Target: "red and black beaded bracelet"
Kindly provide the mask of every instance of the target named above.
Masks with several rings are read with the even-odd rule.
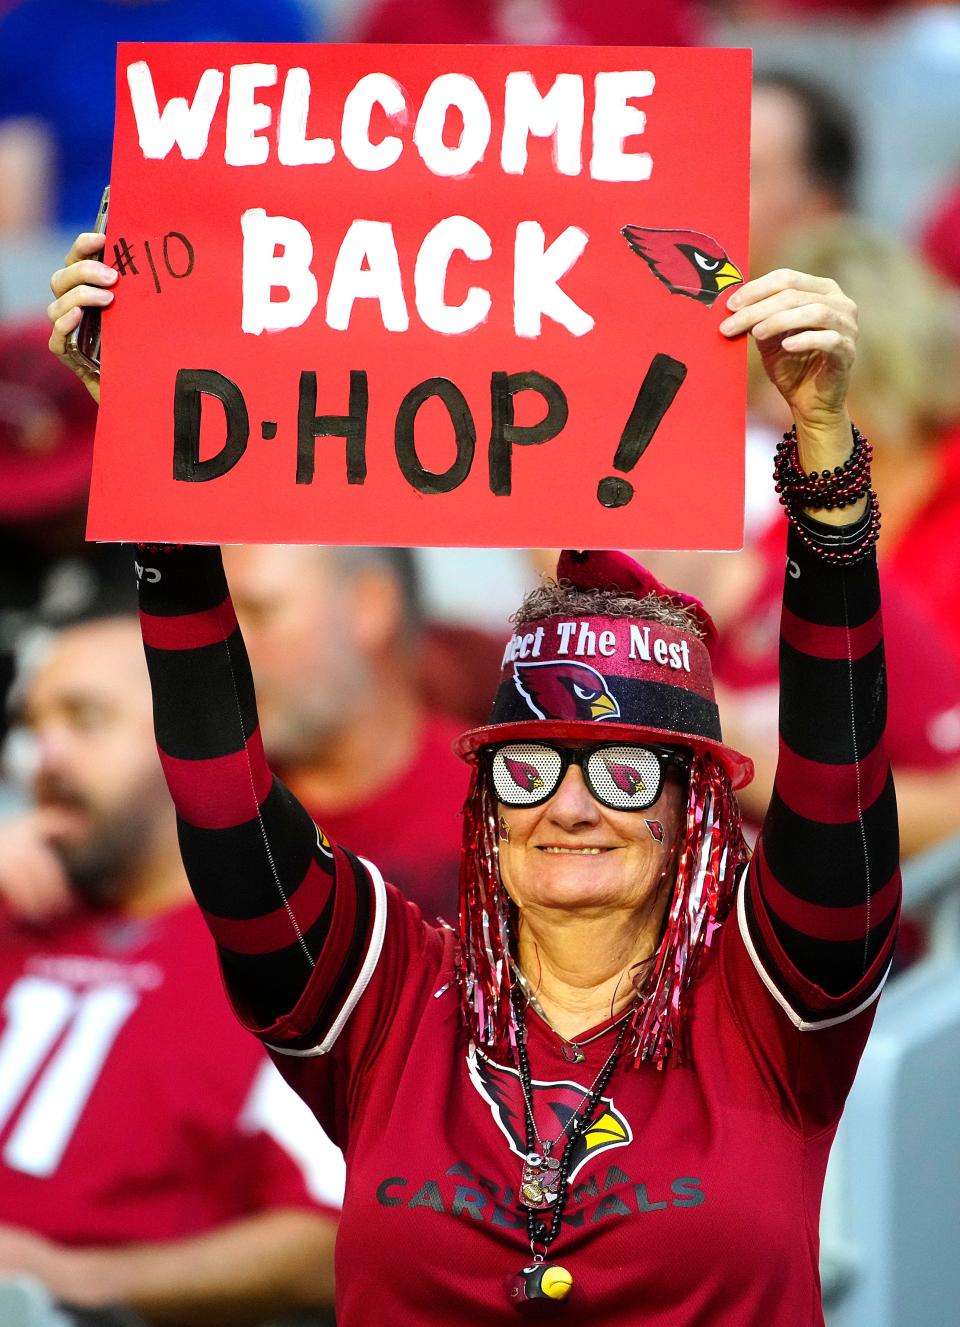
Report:
[[[871,485],[870,465],[872,457],[872,446],[853,424],[853,447],[846,463],[831,470],[805,472],[800,465],[795,426],[784,435],[777,448],[774,464],[775,487],[788,519],[803,543],[819,557],[829,562],[849,564],[864,560],[879,537],[881,522],[877,496]],[[865,515],[851,527],[829,527],[819,523],[815,533],[802,518],[803,509],[812,511],[842,509],[855,504],[864,497],[868,500]]]

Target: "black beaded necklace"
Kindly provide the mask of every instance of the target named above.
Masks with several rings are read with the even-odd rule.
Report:
[[[566,1269],[545,1261],[546,1252],[558,1236],[568,1196],[569,1164],[573,1146],[588,1129],[601,1098],[616,1067],[630,1024],[630,1019],[623,1019],[610,1054],[565,1128],[566,1140],[559,1158],[549,1155],[558,1140],[548,1142],[540,1139],[536,1126],[532,1102],[532,1078],[527,1051],[523,1005],[519,1000],[515,1003],[518,1070],[525,1107],[525,1144],[527,1150],[520,1189],[520,1199],[525,1208],[532,1263],[507,1282],[508,1299],[519,1309],[535,1300],[540,1308],[547,1308],[552,1300],[558,1307],[564,1301],[572,1285],[572,1277]],[[544,1217],[548,1209],[551,1214],[549,1225]]]
[[[603,1030],[588,1037],[571,1041],[564,1037],[554,1026],[546,1014],[535,993],[519,966],[511,959],[511,964],[515,977],[525,996],[527,1003],[557,1038],[561,1044],[561,1053],[567,1062],[573,1064],[583,1063],[586,1058],[582,1048],[601,1038],[609,1035],[611,1031],[634,1012],[632,1007],[628,1009]]]

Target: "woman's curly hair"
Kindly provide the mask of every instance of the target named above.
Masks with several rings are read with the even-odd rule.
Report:
[[[706,633],[694,612],[683,604],[653,593],[637,598],[615,588],[583,590],[566,581],[544,578],[541,584],[528,593],[510,621],[518,626],[553,617],[583,617],[588,616],[633,618],[655,622],[680,629],[702,639]]]

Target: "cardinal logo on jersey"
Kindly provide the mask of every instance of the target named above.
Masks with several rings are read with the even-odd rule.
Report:
[[[673,293],[688,296],[708,306],[712,306],[723,290],[743,281],[742,274],[733,264],[716,240],[703,233],[687,230],[658,229],[627,225],[620,231],[633,251],[643,258],[655,276]]]
[[[591,666],[582,663],[549,661],[541,663],[519,663],[514,665],[514,683],[532,711],[541,719],[586,720],[596,721],[618,719],[620,715],[619,705],[611,693],[603,676]]]
[[[527,1154],[524,1102],[518,1071],[499,1065],[471,1048],[467,1058],[470,1080],[490,1108],[495,1122],[506,1138],[512,1151],[522,1159]],[[566,1142],[565,1130],[589,1094],[589,1085],[571,1081],[546,1082],[535,1080],[531,1083],[533,1111],[541,1137],[552,1140],[562,1136],[561,1144]],[[587,1130],[578,1138],[571,1151],[569,1177],[572,1181],[588,1160],[610,1149],[629,1145],[634,1140],[630,1125],[609,1097],[602,1097]]]

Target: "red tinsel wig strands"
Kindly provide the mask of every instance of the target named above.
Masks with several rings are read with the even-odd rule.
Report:
[[[693,760],[689,782],[684,833],[678,846],[676,878],[661,941],[648,975],[638,993],[642,996],[631,1022],[634,1067],[648,1061],[663,1069],[672,1053],[677,1064],[688,1059],[691,993],[704,953],[731,909],[738,869],[749,855],[742,834],[739,808],[724,768],[709,754],[699,754]],[[511,987],[511,903],[501,883],[498,869],[497,804],[482,762],[475,768],[464,812],[464,833],[461,855],[460,922],[456,972],[463,1025],[468,1036],[493,1054],[512,1056],[516,1043]]]
[[[510,901],[500,881],[498,861],[497,803],[482,763],[474,767],[470,789],[464,809],[464,824],[461,854],[459,932],[456,973],[462,1019],[470,1039],[502,1054],[516,1045],[511,995]]]
[[[634,1065],[649,1062],[662,1069],[673,1051],[676,1064],[689,1059],[689,1031],[692,991],[705,949],[710,948],[716,932],[729,913],[733,902],[738,870],[749,854],[742,834],[740,811],[726,772],[711,755],[696,755],[690,773],[684,835],[680,845],[676,880],[663,934],[642,998],[632,1019]]]

